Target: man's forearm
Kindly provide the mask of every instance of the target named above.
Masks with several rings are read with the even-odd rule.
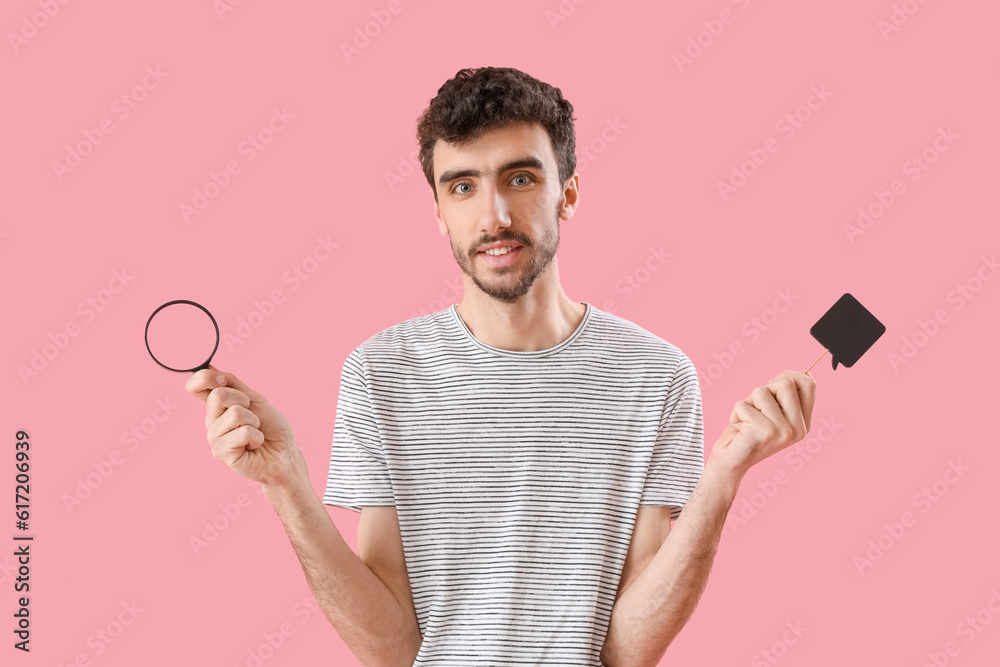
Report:
[[[413,665],[422,641],[417,623],[405,614],[401,605],[390,590],[353,551],[340,534],[308,479],[300,476],[298,483],[279,489],[264,486],[264,493],[280,518],[301,564],[308,583],[323,612],[356,657],[366,666]]]
[[[708,461],[700,479],[663,544],[644,570],[626,589],[615,603],[601,658],[607,667],[639,667],[656,665],[670,644],[691,616],[705,587],[717,549],[726,516],[738,489],[742,476]]]

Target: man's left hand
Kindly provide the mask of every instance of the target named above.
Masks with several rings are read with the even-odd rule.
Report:
[[[765,385],[759,386],[745,399],[736,403],[730,417],[730,423],[717,440],[708,459],[741,476],[753,465],[803,439],[810,428],[815,396],[815,379],[808,374],[794,371],[782,371]]]

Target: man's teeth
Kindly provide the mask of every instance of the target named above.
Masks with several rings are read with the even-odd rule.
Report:
[[[504,247],[497,249],[490,249],[484,252],[487,254],[494,255],[499,255],[506,254],[515,248],[511,246],[506,246],[508,247]]]

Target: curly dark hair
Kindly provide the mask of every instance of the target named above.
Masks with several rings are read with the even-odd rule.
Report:
[[[482,67],[473,69],[463,69],[443,84],[417,121],[417,137],[420,148],[419,157],[426,178],[437,201],[433,170],[433,149],[438,138],[453,145],[473,141],[488,131],[503,128],[521,122],[537,122],[544,126],[550,137],[558,165],[560,182],[564,184],[575,173],[576,165],[573,107],[559,89],[540,81],[521,71],[511,68]]]

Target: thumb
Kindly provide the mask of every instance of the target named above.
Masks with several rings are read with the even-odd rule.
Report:
[[[222,371],[209,364],[209,369],[215,371],[225,379],[219,386],[227,386],[243,392],[253,401],[260,402],[264,400],[263,396],[252,389],[232,373]]]

